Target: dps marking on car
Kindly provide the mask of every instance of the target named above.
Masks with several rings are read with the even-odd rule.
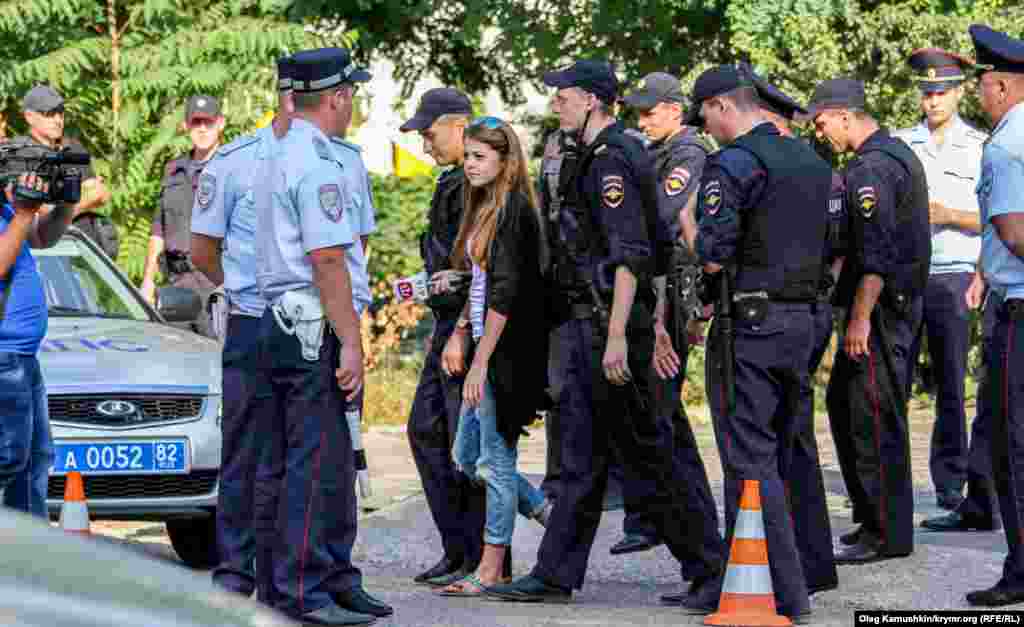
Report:
[[[101,351],[106,350],[125,352],[146,352],[150,350],[148,346],[121,339],[99,337],[94,339],[82,337],[69,340],[65,339],[45,339],[40,346],[40,351],[47,352]]]

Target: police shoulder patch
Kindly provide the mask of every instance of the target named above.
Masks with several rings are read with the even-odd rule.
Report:
[[[690,181],[691,175],[689,171],[683,167],[676,167],[671,171],[664,184],[664,190],[667,196],[673,197],[678,195],[684,191]]]
[[[226,156],[240,149],[247,147],[252,146],[260,141],[259,135],[254,134],[250,134],[238,138],[226,145],[218,149],[216,156],[221,157]]]
[[[210,207],[216,191],[216,176],[208,171],[201,174],[199,182],[196,192],[196,197],[197,203],[201,211],[204,211]]]
[[[329,148],[324,140],[319,137],[313,137],[312,142],[317,155],[322,159],[326,160],[333,161],[333,156],[331,153]]]
[[[327,218],[333,222],[338,222],[341,218],[342,214],[341,195],[340,189],[338,184],[331,183],[320,185],[318,192],[320,205]]]
[[[721,206],[722,194],[720,182],[716,179],[712,179],[703,186],[703,205],[705,214],[713,216],[718,213]]]
[[[602,200],[607,207],[614,209],[619,207],[625,199],[624,185],[622,176],[614,175],[607,175],[602,178]]]
[[[872,218],[875,212],[877,205],[877,199],[874,186],[864,186],[857,189],[857,200],[862,216],[866,219]]]
[[[331,137],[330,140],[333,144],[343,147],[358,153],[362,153],[362,147],[337,137]]]

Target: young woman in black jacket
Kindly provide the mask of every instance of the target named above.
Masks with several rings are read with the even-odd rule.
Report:
[[[539,216],[521,145],[512,127],[497,118],[487,117],[475,120],[465,131],[465,209],[452,256],[453,268],[473,271],[469,298],[458,328],[465,329],[452,335],[448,345],[466,341],[469,330],[476,348],[463,388],[464,405],[453,449],[454,462],[464,473],[486,485],[486,518],[483,555],[477,572],[441,591],[445,595],[475,596],[500,581],[505,555],[510,545],[517,511],[544,524],[552,506],[516,469],[518,438],[546,401],[547,331],[540,262],[542,241]]]

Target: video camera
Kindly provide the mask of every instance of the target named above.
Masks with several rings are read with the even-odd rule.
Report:
[[[0,184],[4,187],[11,182],[15,183],[15,193],[18,198],[46,203],[59,203],[74,204],[80,200],[82,176],[79,167],[90,165],[91,156],[85,152],[73,150],[67,147],[55,150],[29,141],[16,140],[0,144]],[[17,184],[17,177],[27,173],[34,173],[48,184],[48,192],[37,191]]]

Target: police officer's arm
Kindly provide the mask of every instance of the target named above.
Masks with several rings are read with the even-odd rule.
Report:
[[[1024,162],[1007,154],[998,144],[989,147],[996,157],[990,160],[992,169],[991,178],[992,182],[988,192],[989,217],[999,238],[1008,249],[1019,258],[1024,259],[1024,228],[1021,223],[1024,219],[1024,206],[1021,202],[1021,184],[1024,180]]]
[[[981,232],[980,214],[976,211],[967,211],[948,207],[940,202],[934,200],[929,202],[930,216],[930,221],[933,225],[940,226],[951,226],[960,230],[976,234]]]
[[[893,235],[896,231],[896,182],[883,176],[868,162],[851,169],[847,177],[847,196],[849,200],[852,242],[859,248],[853,253],[860,256],[863,273],[858,284],[850,314],[845,344],[846,353],[855,360],[869,353],[870,316],[885,285],[884,277],[895,264]]]
[[[354,306],[352,282],[346,258],[346,248],[355,244],[357,235],[352,232],[350,221],[344,217],[352,208],[343,206],[343,200],[350,197],[340,189],[344,183],[335,167],[323,160],[319,165],[299,180],[294,201],[300,217],[300,229],[303,249],[309,256],[312,265],[314,285],[318,288],[324,312],[341,342],[340,364],[337,374],[339,384],[348,394],[348,400],[354,400],[363,384],[363,356],[359,320]]]
[[[192,207],[190,256],[192,263],[216,286],[222,285],[224,280],[222,261],[222,243],[227,231],[230,216],[234,209],[238,199],[233,186],[231,185],[232,167],[230,158],[226,156],[213,158],[204,169],[202,177],[211,183],[213,191],[208,197],[197,194]],[[199,202],[201,198],[206,201],[206,206]]]
[[[765,181],[763,169],[751,154],[739,149],[725,149],[708,161],[703,175],[698,203],[698,231],[695,243],[695,252],[706,273],[713,274],[718,272],[735,257],[741,237],[741,211],[750,204],[749,199],[759,197]]]
[[[155,279],[159,256],[164,252],[165,244],[161,215],[165,208],[163,194],[161,194],[156,212],[153,216],[151,230],[143,272],[143,278],[140,288],[145,298],[152,303],[155,295]]]

